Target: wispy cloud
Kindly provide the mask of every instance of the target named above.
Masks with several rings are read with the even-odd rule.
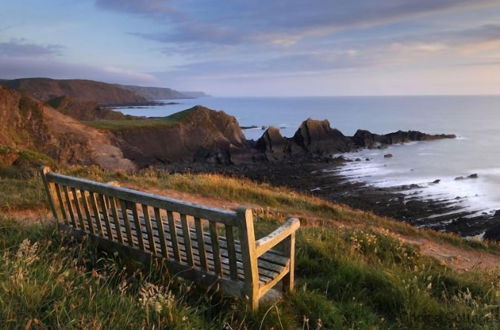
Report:
[[[4,42],[0,42],[0,57],[44,57],[56,55],[60,55],[64,47],[60,45],[48,44],[50,45],[43,45],[32,43],[25,39],[11,39],[10,41]]]
[[[261,2],[242,0],[211,0],[200,2],[191,1],[155,0],[120,1],[116,0],[97,0],[96,3],[99,8],[148,17],[164,24],[167,31],[151,33],[137,33],[138,36],[167,43],[178,43],[201,42],[216,44],[265,43],[288,46],[306,38],[322,36],[344,29],[377,25],[426,14],[468,6],[494,3],[493,0],[404,0],[386,0],[382,1],[364,0],[353,1],[335,0],[312,0],[308,1],[298,0],[269,0]]]

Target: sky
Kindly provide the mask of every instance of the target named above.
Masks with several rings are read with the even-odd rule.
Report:
[[[183,91],[203,91],[215,96],[285,96],[485,94],[500,94],[500,0],[216,0],[0,0],[0,79],[27,77],[77,78],[138,85],[168,87]]]

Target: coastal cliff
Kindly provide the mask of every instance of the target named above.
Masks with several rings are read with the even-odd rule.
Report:
[[[217,112],[201,106],[197,106],[163,119],[157,119],[157,121],[149,121],[150,125],[123,127],[112,131],[120,142],[120,146],[126,157],[131,159],[140,166],[178,162],[203,162],[227,164],[231,162],[231,154],[240,150],[250,149],[249,143],[245,139],[242,131],[236,119],[232,116],[228,115],[221,111]]]
[[[94,102],[98,104],[135,104],[148,102],[146,98],[132,91],[111,84],[95,81],[74,79],[60,80],[45,78],[25,78],[23,79],[6,80],[0,81],[0,84],[20,92],[35,99],[45,102],[56,97],[66,96],[84,102]]]
[[[26,78],[21,79],[5,80],[0,80],[0,85],[16,90],[26,95],[41,101],[46,102],[52,99],[60,97],[68,97],[74,100],[82,102],[93,102],[99,105],[134,105],[147,104],[159,99],[171,99],[194,98],[207,95],[202,92],[180,92],[173,89],[161,87],[151,87],[111,84],[98,81],[75,79]]]
[[[27,149],[43,153],[63,164],[80,164],[89,165],[94,164],[109,169],[123,169],[127,170],[134,169],[135,165],[129,160],[124,158],[122,152],[115,144],[112,136],[108,133],[91,128],[71,118],[36,100],[4,87],[0,85],[0,145],[15,148]],[[14,164],[17,158],[13,157],[8,163]]]

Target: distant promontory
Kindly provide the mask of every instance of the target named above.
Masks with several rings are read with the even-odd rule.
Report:
[[[0,80],[0,85],[16,90],[29,97],[45,102],[58,97],[68,97],[78,101],[87,102],[94,102],[99,105],[134,105],[147,104],[159,99],[173,99],[194,98],[200,96],[207,96],[202,92],[180,92],[169,88],[149,87],[126,85],[119,85],[90,80],[72,79],[29,78],[20,78],[22,79],[4,80]]]

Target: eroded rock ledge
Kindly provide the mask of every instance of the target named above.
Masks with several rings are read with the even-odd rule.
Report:
[[[399,131],[383,135],[375,134],[365,130],[359,130],[351,137],[343,135],[339,130],[331,127],[328,120],[318,120],[308,119],[302,123],[297,131],[292,138],[284,138],[276,127],[269,127],[264,133],[262,137],[257,140],[256,145],[256,149],[263,154],[265,159],[269,161],[280,161],[298,156],[307,157],[312,159],[324,157],[337,153],[351,152],[364,148],[384,148],[392,144],[398,144],[416,141],[428,141],[440,139],[455,138],[456,136],[452,134],[428,134],[417,131]]]

